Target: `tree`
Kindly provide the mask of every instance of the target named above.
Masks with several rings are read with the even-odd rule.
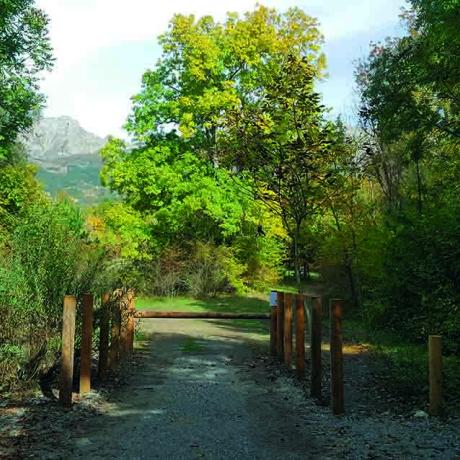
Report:
[[[145,218],[149,221],[158,244],[163,245],[179,241],[198,239],[220,243],[231,238],[239,232],[246,213],[250,215],[250,200],[242,194],[232,181],[228,179],[227,171],[210,167],[209,163],[199,158],[189,151],[181,151],[180,142],[163,142],[155,147],[132,149],[127,156],[127,147],[123,142],[114,139],[106,145],[102,152],[105,164],[102,173],[103,180],[123,196],[127,204],[143,214]]]
[[[388,39],[384,44],[374,44],[368,59],[361,63],[357,70],[357,80],[361,95],[360,116],[364,127],[373,137],[369,147],[381,181],[385,186],[391,209],[397,200],[396,210],[401,207],[400,194],[401,178],[406,171],[415,176],[416,195],[415,204],[421,214],[428,187],[426,171],[433,158],[433,150],[444,151],[443,155],[455,153],[460,141],[460,88],[458,76],[460,72],[459,56],[460,40],[458,32],[460,8],[460,1],[443,0],[435,2],[428,0],[411,0],[412,8],[403,14],[408,28],[408,34],[400,38]]]
[[[265,88],[284,65],[289,55],[301,59],[316,77],[322,74],[325,64],[320,48],[322,39],[315,20],[296,7],[281,15],[274,10],[260,6],[241,17],[236,14],[229,14],[223,23],[217,23],[210,17],[174,16],[168,31],[159,38],[164,51],[156,67],[144,74],[141,92],[133,98],[133,111],[125,127],[134,140],[134,145],[129,146],[116,139],[111,140],[102,153],[104,164],[102,175],[104,183],[121,194],[126,202],[152,219],[154,232],[164,245],[176,241],[202,240],[220,244],[231,244],[243,233],[249,231],[263,239],[263,232],[257,232],[260,226],[261,202],[245,192],[250,185],[245,177],[235,178],[222,164],[221,142],[229,128],[228,118],[234,111],[258,105]]]
[[[400,38],[388,39],[384,44],[374,44],[368,59],[359,65],[357,71],[357,79],[362,94],[361,116],[364,122],[377,125],[386,142],[398,138],[404,133],[417,131],[423,133],[425,137],[431,134],[439,138],[460,138],[460,120],[459,116],[460,90],[458,79],[460,68],[458,51],[460,47],[460,40],[458,32],[460,4],[458,0],[443,0],[435,2],[428,0],[411,0],[413,9],[404,13],[409,34]]]
[[[231,12],[224,23],[217,23],[208,15],[197,20],[192,16],[175,15],[168,31],[159,38],[164,53],[155,68],[144,73],[142,91],[133,98],[134,104],[132,114],[126,126],[129,133],[145,145],[157,144],[166,138],[183,141],[183,146],[206,159],[213,160],[220,127],[227,111],[242,104],[247,105],[257,100],[260,91],[289,54],[306,59],[318,75],[323,72],[325,65],[324,55],[319,51],[322,40],[317,21],[297,8],[292,8],[282,15],[275,10],[260,6],[253,11],[245,14],[244,19]]]
[[[36,170],[35,166],[27,164],[22,164],[21,166],[15,165],[7,165],[0,168],[0,226],[2,222],[2,213],[7,213],[11,215],[16,214],[28,205],[38,200],[44,195],[40,185],[35,178],[35,174]]]
[[[18,133],[23,132],[30,127],[43,105],[44,97],[38,92],[38,85],[40,72],[50,69],[53,63],[52,52],[48,34],[48,19],[43,11],[35,7],[33,0],[0,0],[0,161],[9,156],[9,148],[15,141]]]
[[[373,293],[366,298],[375,304],[367,310],[368,317],[374,319],[375,324],[383,321],[415,340],[424,340],[426,333],[442,333],[448,343],[447,349],[458,350],[459,320],[457,305],[460,294],[457,263],[459,234],[458,201],[457,197],[460,180],[460,90],[459,79],[460,69],[459,48],[460,0],[411,0],[411,9],[403,14],[407,27],[407,34],[372,46],[370,56],[357,68],[357,79],[361,94],[360,119],[368,136],[363,171],[370,174],[382,191],[371,198],[380,212],[375,226],[364,223],[362,232],[367,231],[366,241],[361,240],[361,244],[373,249],[373,259],[379,259],[375,273],[361,269],[362,276],[373,279]]]
[[[373,169],[369,167],[361,135],[354,130],[347,129],[340,119],[336,122],[336,129],[334,135],[334,155],[332,161],[334,184],[334,193],[329,193],[326,202],[328,208],[323,210],[322,221],[324,234],[322,236],[322,256],[338,262],[344,269],[350,287],[351,299],[354,305],[361,307],[362,303],[361,268],[367,263],[363,241],[367,237],[366,233],[376,226],[380,215],[377,211],[374,201],[375,178]]]
[[[289,56],[263,88],[257,103],[234,110],[228,122],[227,142],[223,142],[224,155],[228,165],[240,174],[249,179],[250,191],[259,200],[263,201],[272,211],[280,216],[287,231],[292,240],[294,249],[294,264],[297,282],[300,289],[300,249],[299,245],[302,226],[306,220],[311,219],[324,204],[333,183],[332,154],[333,126],[323,119],[325,109],[320,100],[320,95],[314,91],[316,71],[305,58]]]

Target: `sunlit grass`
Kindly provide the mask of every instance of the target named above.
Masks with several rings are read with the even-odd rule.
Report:
[[[219,312],[249,313],[256,312],[262,312],[264,313],[269,311],[268,296],[264,301],[259,297],[252,296],[248,297],[240,296],[219,296],[219,297],[204,299],[196,299],[188,297],[138,297],[135,301],[136,309],[144,309],[158,311],[204,312],[208,312],[212,311]]]
[[[188,297],[140,297],[135,300],[136,309],[140,310],[145,309],[157,311],[199,312],[221,312],[244,313],[269,313],[268,295],[259,293],[255,293],[247,296],[248,297],[226,295],[205,299],[196,299]],[[217,320],[222,328],[235,329],[257,334],[267,334],[268,329],[265,321],[254,320]],[[194,349],[195,344],[185,344],[183,351],[185,352],[200,351]]]

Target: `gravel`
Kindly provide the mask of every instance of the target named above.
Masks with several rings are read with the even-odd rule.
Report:
[[[125,367],[116,386],[106,394],[94,392],[67,412],[55,406],[45,419],[27,419],[41,435],[34,435],[33,449],[18,458],[168,459],[423,459],[427,458],[460,459],[460,418],[443,420],[412,414],[376,413],[371,406],[368,410],[349,408],[346,416],[334,417],[327,406],[323,406],[308,398],[305,387],[266,356],[267,336],[247,333],[232,327],[230,322],[175,320],[143,320],[142,329],[154,337],[137,350],[134,360]],[[62,427],[46,436],[49,425]],[[365,381],[365,371],[360,367],[360,376]]]

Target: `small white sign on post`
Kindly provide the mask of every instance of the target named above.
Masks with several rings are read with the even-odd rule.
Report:
[[[271,307],[276,307],[277,305],[277,292],[275,291],[271,291],[269,297],[269,302]]]

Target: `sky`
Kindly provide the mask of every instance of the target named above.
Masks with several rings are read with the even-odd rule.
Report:
[[[55,66],[52,72],[44,76],[41,87],[47,98],[47,105],[43,116],[70,116],[78,120],[83,128],[100,136],[112,135],[123,136],[122,127],[130,111],[131,103],[130,98],[140,90],[142,73],[149,68],[153,68],[161,53],[156,38],[166,30],[169,21],[175,13],[192,14],[199,16],[211,14],[215,19],[223,19],[227,11],[245,12],[254,8],[256,2],[248,0],[234,0],[227,2],[216,0],[171,0],[165,1],[135,0],[37,0],[38,5],[50,16],[50,34],[56,60]],[[318,19],[325,38],[324,50],[328,63],[328,77],[319,87],[326,105],[331,108],[331,115],[342,114],[346,119],[350,117],[357,102],[353,87],[354,62],[367,55],[369,43],[381,40],[388,36],[400,35],[402,31],[399,15],[402,7],[406,5],[405,0],[265,0],[258,2],[284,12],[289,6],[297,6]]]

